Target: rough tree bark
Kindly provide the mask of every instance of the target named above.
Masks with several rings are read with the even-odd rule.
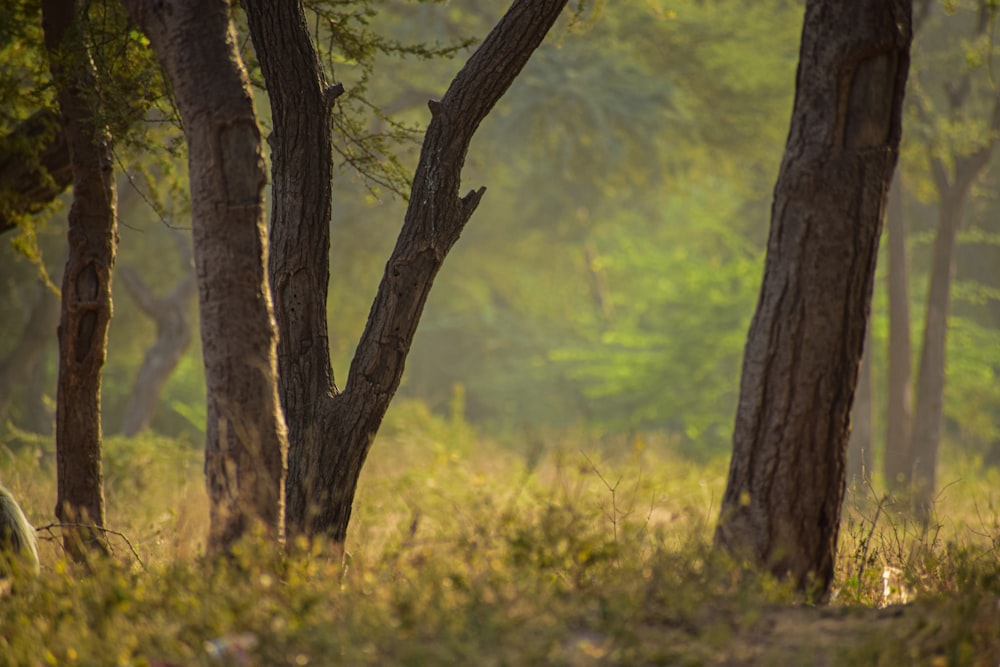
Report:
[[[901,108],[909,61],[911,4],[908,0],[886,2],[810,0],[806,7],[793,113],[784,157],[775,190],[763,285],[746,346],[734,436],[734,450],[715,540],[718,545],[794,583],[802,591],[823,598],[831,581],[845,480],[845,461],[849,419],[868,319],[885,196],[896,161],[901,131]]]
[[[247,76],[240,59],[228,3],[224,0],[125,0],[126,9],[145,32],[172,85],[188,145],[194,248],[207,390],[206,467],[211,522],[208,549],[212,554],[225,552],[258,521],[280,539],[284,529],[284,487],[287,441],[277,393],[276,332],[266,268],[267,245],[262,194],[266,180],[260,134]]]
[[[57,460],[57,517],[65,524],[78,522],[104,526],[105,516],[101,454],[101,371],[106,358],[107,332],[112,314],[111,283],[117,243],[116,190],[113,178],[111,136],[97,118],[92,94],[98,81],[84,35],[85,4],[72,0],[42,0],[43,29],[73,173],[73,199],[68,218],[69,252],[62,283],[62,310],[58,333],[60,354],[57,393],[56,430]],[[102,532],[81,527],[75,530],[64,529],[64,543],[71,556],[83,559],[85,547],[101,550],[106,549]]]
[[[903,198],[902,176],[897,169],[890,191],[886,220],[888,240],[888,288],[889,322],[886,428],[886,445],[884,455],[884,472],[887,488],[897,492],[908,487],[911,474],[911,379],[912,353],[910,327],[909,278]]]
[[[475,130],[516,77],[564,7],[566,0],[517,0],[456,77],[441,100],[429,102],[432,115],[422,149],[403,226],[386,268],[342,393],[333,384],[325,323],[329,244],[330,187],[329,106],[339,88],[327,86],[309,36],[300,3],[269,3],[252,0],[245,3],[251,33],[271,98],[275,129],[271,140],[275,199],[271,235],[274,246],[270,269],[281,333],[281,392],[290,434],[288,493],[288,531],[309,536],[324,536],[341,543],[345,537],[358,478],[374,437],[402,375],[405,360],[433,279],[482,197],[484,188],[459,198],[460,176],[467,149]],[[310,171],[296,168],[306,162]]]

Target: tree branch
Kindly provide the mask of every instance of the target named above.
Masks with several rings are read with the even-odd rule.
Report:
[[[405,360],[431,285],[448,251],[457,240],[485,192],[482,188],[459,199],[461,172],[469,145],[480,123],[513,82],[565,6],[565,0],[516,0],[457,75],[440,101],[431,101],[432,117],[424,141],[403,226],[380,285],[365,330],[359,342],[341,400],[356,400],[351,394],[357,392],[368,399],[376,397],[387,406],[399,383]]]
[[[59,115],[55,109],[45,108],[33,114],[0,140],[0,234],[15,229],[19,216],[36,214],[68,188],[73,178],[68,144],[61,129]]]

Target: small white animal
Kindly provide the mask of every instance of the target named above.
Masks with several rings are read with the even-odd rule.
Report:
[[[20,507],[9,490],[0,483],[0,577],[7,576],[19,567],[24,570],[28,568],[37,575],[40,570],[35,529],[30,525]]]

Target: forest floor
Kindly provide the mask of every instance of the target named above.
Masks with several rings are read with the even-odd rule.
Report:
[[[772,607],[761,612],[761,620],[722,651],[711,663],[722,665],[812,665],[818,666],[849,665],[1000,665],[1000,636],[991,645],[969,646],[964,650],[947,640],[934,641],[938,629],[949,620],[937,618],[946,611],[926,605],[910,604],[884,608],[808,607]],[[966,657],[964,661],[954,660],[960,655]],[[996,628],[996,617],[991,624]]]
[[[290,544],[287,554],[251,540],[223,565],[207,563],[202,555],[208,519],[199,451],[188,443],[150,436],[106,442],[106,482],[113,558],[81,566],[65,561],[54,530],[41,533],[42,576],[0,597],[0,665],[236,665],[241,667],[283,665],[800,665],[805,666],[1000,665],[1000,474],[974,459],[947,460],[941,478],[952,481],[939,499],[934,524],[918,527],[871,487],[848,497],[841,526],[832,602],[824,606],[804,604],[786,585],[736,564],[711,548],[711,533],[727,467],[724,458],[700,461],[645,450],[620,456],[569,446],[552,450],[528,469],[519,457],[438,425],[401,429],[378,443],[360,484],[345,559],[328,555],[321,545]],[[0,446],[0,478],[20,498],[32,523],[44,526],[55,495],[50,459],[29,448]],[[888,600],[883,573],[891,578]]]

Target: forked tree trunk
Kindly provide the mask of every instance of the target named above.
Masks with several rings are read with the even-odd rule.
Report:
[[[907,487],[912,473],[911,462],[911,378],[912,356],[909,301],[909,270],[907,254],[902,179],[897,169],[890,191],[887,210],[889,331],[888,352],[886,430],[886,445],[884,453],[884,476],[889,489],[897,492]]]
[[[913,421],[911,461],[914,509],[921,520],[928,520],[936,487],[936,473],[942,423],[946,366],[947,322],[950,305],[950,289],[954,274],[954,251],[968,195],[975,180],[987,166],[994,144],[993,138],[973,155],[956,157],[951,175],[940,160],[932,157],[932,171],[940,199],[937,236],[935,240],[927,299],[926,318],[917,379],[915,415]],[[1000,100],[993,116],[993,132],[1000,128]]]
[[[206,471],[210,502],[211,529],[208,548],[211,553],[225,552],[258,521],[278,538],[284,533],[284,487],[287,441],[278,399],[276,376],[276,331],[265,268],[267,249],[262,192],[266,181],[260,135],[247,76],[240,58],[226,0],[125,0],[126,9],[145,32],[172,85],[188,143],[195,262],[207,388]]]
[[[339,88],[327,86],[313,48],[300,3],[271,3],[249,0],[246,5],[251,33],[271,98],[275,127],[271,141],[275,201],[271,234],[274,247],[270,268],[281,332],[281,394],[289,425],[290,447],[288,490],[288,519],[290,532],[344,541],[359,474],[386,410],[399,384],[407,354],[434,277],[482,197],[484,188],[459,198],[460,173],[474,131],[517,76],[564,7],[566,0],[517,0],[452,82],[443,99],[429,103],[432,114],[414,180],[404,224],[386,268],[342,393],[333,385],[325,324],[329,242],[330,184],[329,105]],[[300,164],[311,164],[311,170],[300,170]]]
[[[73,172],[73,199],[68,218],[69,252],[62,283],[62,310],[58,333],[60,354],[57,393],[56,435],[57,457],[57,501],[55,513],[64,524],[74,523],[104,525],[105,517],[101,455],[101,373],[106,357],[107,333],[112,313],[111,285],[117,242],[116,199],[111,138],[106,128],[99,123],[91,96],[98,80],[84,36],[85,4],[71,0],[42,0],[43,28]],[[83,526],[73,529],[66,527],[63,532],[65,547],[72,557],[84,558],[84,547],[105,550],[103,533]]]
[[[161,297],[156,296],[132,267],[124,265],[119,271],[121,281],[142,311],[153,320],[156,326],[156,338],[152,346],[147,350],[134,382],[125,408],[121,431],[124,436],[131,437],[149,428],[155,415],[163,388],[182,358],[191,340],[191,329],[187,321],[186,314],[197,286],[194,274],[189,274],[168,294]]]
[[[748,335],[734,435],[734,451],[716,535],[716,544],[794,583],[801,591],[824,597],[831,581],[844,487],[849,418],[868,319],[885,197],[896,161],[901,130],[901,108],[909,61],[911,4],[908,0],[873,2],[866,0],[809,0],[806,7],[791,127],[775,192],[764,277],[758,306]]]
[[[919,519],[926,522],[930,517],[932,500],[936,491],[936,473],[942,426],[946,367],[947,322],[950,305],[950,290],[954,272],[954,250],[968,195],[975,181],[988,166],[1000,129],[1000,95],[995,95],[985,142],[969,154],[954,154],[947,161],[932,153],[929,157],[931,175],[939,197],[938,226],[933,253],[930,282],[928,289],[925,326],[918,370],[909,466],[912,471],[913,507]],[[950,81],[944,84],[948,121],[965,122],[971,89],[972,68],[962,72],[960,81]],[[989,3],[980,2],[975,38],[989,38],[995,14]],[[918,106],[917,111],[923,114],[923,108]]]

